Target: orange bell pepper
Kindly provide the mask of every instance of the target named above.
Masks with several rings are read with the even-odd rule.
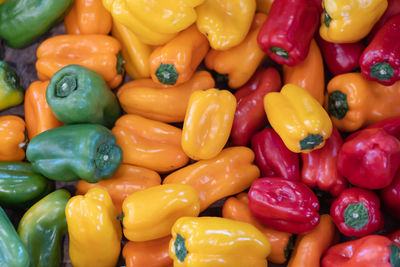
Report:
[[[78,64],[93,70],[102,75],[109,87],[116,88],[122,81],[124,71],[122,67],[123,61],[120,55],[121,45],[115,38],[105,35],[58,35],[48,39],[41,43],[37,50],[37,57],[36,68],[39,79],[43,81],[50,80],[54,73],[66,66],[72,64]]]
[[[151,187],[156,186],[161,184],[161,178],[157,172],[141,167],[131,165],[127,164],[121,164],[114,175],[109,179],[100,181],[96,183],[89,183],[83,180],[78,181],[76,195],[84,195],[90,189],[94,187],[99,187],[107,190],[111,197],[115,207],[119,216],[122,211],[122,204],[125,198],[126,198],[131,194],[137,191],[145,189]]]
[[[271,245],[271,251],[268,256],[268,260],[274,263],[283,264],[287,259],[290,251],[289,251],[293,243],[293,235],[289,233],[277,231],[270,228],[264,226],[256,219],[252,216],[250,210],[248,206],[248,197],[246,193],[241,193],[235,197],[231,197],[226,200],[223,206],[222,211],[222,216],[225,218],[231,219],[248,223],[253,225],[259,230],[268,238]]]
[[[121,106],[125,112],[140,115],[147,118],[164,122],[172,123],[173,122],[183,122],[185,117],[186,111],[190,96],[195,91],[208,89],[214,87],[215,83],[210,73],[206,71],[199,71],[194,73],[191,79],[185,83],[179,85],[175,87],[171,87],[165,88],[165,86],[156,83],[151,79],[144,79],[136,80],[126,83],[118,90],[117,95]]]
[[[131,164],[151,169],[160,172],[167,172],[172,171],[186,165],[189,159],[181,148],[181,138],[182,132],[179,128],[157,121],[147,119],[137,115],[127,114],[119,118],[116,122],[112,132],[116,137],[118,145],[122,148],[123,154],[123,163]]]
[[[164,45],[157,48],[153,51],[150,57],[150,70],[151,76],[154,82],[169,85],[179,85],[189,80],[197,68],[208,52],[210,46],[207,38],[197,29],[196,25],[192,25],[192,26],[179,33],[177,36]]]
[[[1,148],[0,153],[0,161],[22,161],[25,157],[25,152],[24,148],[25,142],[25,123],[23,119],[17,116],[13,115],[5,115],[0,117],[0,144]]]
[[[211,204],[216,201],[230,195],[236,194],[248,188],[255,179],[259,178],[260,172],[257,166],[253,164],[255,155],[253,151],[246,147],[231,147],[225,149],[214,158],[207,160],[201,160],[183,168],[170,174],[164,179],[163,184],[169,184],[173,183],[188,184],[194,187],[199,194],[200,200],[200,210],[203,211]]]
[[[214,70],[220,74],[227,75],[229,88],[237,89],[246,83],[254,73],[262,61],[267,55],[262,51],[257,42],[257,36],[260,29],[267,17],[268,16],[262,13],[257,13],[254,18],[249,32],[243,41],[238,45],[226,50],[219,50],[211,49],[205,59],[205,66],[209,69]]]
[[[65,29],[68,34],[103,34],[107,35],[110,31],[112,26],[112,17],[110,13],[106,10],[102,3],[102,0],[75,0],[70,11],[67,15],[64,20]]]
[[[366,80],[360,73],[347,73],[335,76],[328,84],[325,104],[325,108],[327,109],[333,123],[339,130],[349,132],[355,131],[361,128],[390,117],[400,116],[400,81],[390,86],[385,86],[375,82]]]
[[[283,64],[284,84],[295,84],[305,89],[321,104],[323,104],[324,98],[325,83],[324,78],[324,64],[320,50],[315,40],[312,40],[310,46],[308,54],[305,60],[299,64],[293,67],[291,67]]]

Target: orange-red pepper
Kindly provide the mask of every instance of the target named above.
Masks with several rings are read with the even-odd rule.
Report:
[[[25,123],[23,119],[17,116],[13,115],[6,115],[4,116],[0,116],[0,144],[1,148],[0,153],[0,161],[22,161],[25,157],[25,152],[24,148],[25,142]]]

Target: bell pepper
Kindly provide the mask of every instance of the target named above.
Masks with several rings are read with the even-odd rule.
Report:
[[[236,98],[237,104],[231,132],[231,144],[235,146],[245,146],[249,144],[252,136],[267,125],[267,118],[264,110],[263,99],[266,94],[270,92],[278,92],[281,88],[281,82],[279,72],[273,68],[259,68],[248,82],[234,94]]]
[[[322,267],[343,267],[366,266],[393,267],[398,266],[400,262],[399,254],[400,250],[398,246],[394,244],[386,236],[373,235],[369,235],[364,237],[335,245],[328,249],[321,261]]]
[[[53,267],[60,266],[62,258],[62,252],[63,238],[67,231],[67,224],[65,212],[65,208],[70,197],[70,193],[64,189],[61,189],[54,191],[39,201],[28,210],[25,213],[19,223],[18,228],[18,233],[22,241],[26,247],[30,255],[31,263],[29,266],[42,267]]]
[[[71,9],[67,15],[64,20],[64,24],[65,28],[67,34],[103,34],[107,35],[111,31],[112,23],[112,16],[104,7],[101,0],[74,0],[74,2]]]
[[[8,0],[0,5],[0,37],[6,41],[7,45],[13,48],[22,48],[32,43],[58,23],[63,20],[65,16],[69,11],[73,3],[73,0]]]
[[[385,209],[391,216],[400,221],[400,172],[398,171],[395,177],[390,185],[381,190],[380,191],[380,195],[382,202],[382,204]]]
[[[257,228],[250,224],[243,222],[217,217],[182,217],[176,221],[172,229],[172,238],[170,242],[169,255],[173,259],[175,267],[186,266],[224,266],[236,267],[243,266],[252,266],[256,267],[267,266],[267,257],[271,250],[269,241]]]
[[[317,187],[324,191],[328,191],[333,196],[339,195],[342,191],[348,187],[348,181],[338,172],[337,165],[339,151],[343,144],[343,140],[340,134],[336,128],[333,128],[332,134],[323,147],[317,150],[312,151],[308,153],[301,153],[302,164],[301,175],[301,181],[312,188]]]
[[[390,185],[400,167],[400,141],[387,133],[382,129],[377,128],[373,129],[364,129],[356,136],[352,139],[345,142],[340,149],[337,160],[337,169],[352,185],[369,189],[381,189]]]
[[[273,60],[280,64],[284,64],[290,66],[295,66],[304,60],[308,54],[311,41],[318,26],[319,18],[321,12],[320,1],[308,0],[275,0],[272,5],[267,19],[261,29],[258,35],[258,43],[263,51],[269,55]]]
[[[68,124],[87,123],[101,124],[109,128],[113,126],[115,122],[121,115],[120,107],[116,97],[111,91],[100,74],[88,68],[78,65],[68,65],[56,72],[51,79],[46,91],[46,99],[48,104],[56,117],[61,121]]]
[[[361,74],[368,80],[375,81],[385,86],[393,85],[396,81],[400,80],[400,37],[400,13],[391,19],[383,25],[363,52],[360,59]]]
[[[24,148],[26,139],[25,134],[25,123],[23,119],[17,116],[13,115],[5,115],[0,117],[0,142],[1,146],[0,155],[0,161],[22,161],[25,157],[25,152]]]
[[[0,110],[6,109],[10,107],[16,106],[22,103],[24,98],[24,90],[20,84],[20,80],[16,72],[4,61],[0,61]]]
[[[227,196],[239,193],[249,187],[253,181],[259,177],[260,172],[257,166],[253,165],[254,155],[253,151],[246,147],[232,147],[224,149],[218,156],[208,160],[201,160],[185,167],[170,174],[163,180],[163,184],[188,184],[194,187],[199,194],[200,200],[200,210],[203,211],[214,202]]]
[[[294,67],[283,65],[283,72],[284,84],[295,84],[305,89],[322,105],[324,100],[324,91],[325,87],[324,72],[324,63],[322,57],[321,52],[315,40],[312,39],[309,50],[308,54],[305,59]]]
[[[251,142],[251,147],[255,154],[255,160],[256,164],[260,169],[262,177],[280,177],[291,180],[300,181],[300,164],[299,155],[289,150],[285,145],[277,133],[271,128],[267,128],[253,136]]]
[[[396,116],[400,116],[400,81],[391,86],[384,86],[378,83],[366,80],[360,73],[348,73],[336,76],[328,83],[325,103],[325,107],[328,111],[334,125],[341,131],[352,132],[377,122],[384,119]]]
[[[270,227],[275,230],[298,234],[302,234],[310,231],[318,225],[320,218],[318,211],[319,207],[319,203],[318,199],[312,191],[307,186],[300,182],[287,180],[287,179],[273,177],[271,178],[260,178],[254,181],[248,193],[250,210],[253,216],[266,226]]]
[[[351,43],[359,41],[368,35],[368,34],[374,25],[378,21],[385,11],[388,5],[387,0],[373,0],[369,1],[359,0],[323,0],[323,6],[324,10],[321,16],[321,24],[319,32],[321,37],[328,42],[339,43]]]
[[[306,153],[322,147],[330,136],[332,131],[332,123],[327,113],[315,98],[303,88],[293,84],[288,84],[283,87],[279,93],[277,92],[268,93],[264,98],[264,106],[267,117],[272,127],[282,139],[288,149],[296,153],[302,152]]]
[[[41,81],[50,80],[53,75],[59,70],[67,65],[76,64],[84,66],[97,72],[102,76],[110,88],[115,88],[121,83],[124,72],[123,67],[123,60],[120,53],[121,47],[120,43],[111,36],[103,35],[58,35],[47,39],[39,45],[36,54],[38,59],[36,65],[37,75]]]
[[[268,14],[271,8],[271,6],[274,1],[275,0],[256,0],[256,12],[260,12],[263,13]]]
[[[253,0],[223,0],[219,1],[209,0],[204,0],[200,5],[195,8],[198,16],[196,23],[199,30],[202,33],[208,38],[211,48],[218,50],[226,50],[240,44],[245,38],[251,26],[256,8],[256,2]]]
[[[165,88],[165,86],[156,83],[151,79],[142,79],[131,81],[120,87],[117,93],[117,96],[123,110],[128,113],[135,114],[151,119],[169,123],[176,122],[183,122],[184,120],[189,99],[192,93],[199,90],[206,90],[215,86],[214,80],[209,72],[205,71],[199,71],[194,73],[191,79],[187,82],[177,86]]]
[[[173,265],[173,260],[169,256],[169,243],[171,239],[171,236],[167,236],[162,238],[148,241],[138,242],[133,242],[131,241],[127,242],[122,251],[122,255],[125,261],[126,267],[169,267]]]
[[[127,164],[121,164],[115,173],[111,178],[106,180],[102,180],[96,183],[89,183],[83,180],[79,180],[77,186],[76,194],[83,195],[90,189],[94,187],[99,187],[104,189],[108,191],[116,209],[118,215],[120,215],[122,211],[122,204],[125,198],[137,191],[156,186],[161,184],[161,180],[160,176],[157,172],[144,168]]]
[[[53,112],[48,105],[46,98],[46,92],[49,81],[44,82],[36,81],[31,83],[26,91],[25,96],[24,105],[26,128],[28,139],[31,140],[37,135],[42,132],[64,125],[64,124],[56,118]]]
[[[38,172],[50,179],[58,181],[72,181],[80,178],[92,183],[104,179],[110,178],[115,172],[121,163],[122,157],[122,153],[121,149],[116,143],[115,136],[107,129],[101,125],[89,124],[75,124],[73,125],[66,125],[43,132],[32,139],[28,145],[26,153],[26,157],[32,164],[34,171]]]
[[[392,117],[385,119],[379,121],[364,128],[371,129],[378,128],[382,129],[387,133],[395,137],[400,140],[400,116],[394,116],[396,117]],[[346,141],[352,139],[360,133],[363,131],[356,131],[346,137]]]
[[[227,78],[229,87],[235,89],[239,88],[245,84],[252,76],[255,72],[257,68],[266,56],[264,52],[259,48],[257,41],[257,35],[263,23],[267,17],[264,13],[256,13],[248,33],[242,42],[235,46],[222,51],[214,48],[209,51],[204,62],[206,67],[215,71],[224,78]]]
[[[373,28],[372,29],[369,33],[366,39],[367,43],[370,43],[372,39],[382,26],[390,19],[394,16],[398,14],[400,14],[400,2],[396,0],[386,0],[388,1],[388,5],[386,10],[377,23],[375,23]]]
[[[223,206],[222,211],[222,216],[225,218],[243,222],[248,223],[254,226],[265,235],[268,239],[270,243],[271,247],[271,251],[268,256],[268,260],[274,263],[281,264],[285,263],[287,259],[291,249],[293,245],[293,235],[289,233],[277,231],[270,228],[264,226],[257,220],[251,215],[248,205],[249,200],[246,193],[241,193],[235,197],[231,197],[226,200]]]
[[[333,222],[331,216],[327,214],[321,215],[319,224],[311,231],[308,233],[297,236],[295,245],[289,261],[287,265],[289,267],[301,267],[320,266],[320,262],[322,257],[324,253],[332,244],[339,237],[334,223]]]
[[[98,188],[92,188],[83,196],[80,195],[72,197],[68,202],[65,211],[68,228],[69,238],[69,255],[71,262],[74,267],[86,267],[90,266],[103,267],[115,267],[120,254],[122,233],[120,222],[117,220],[117,216],[110,196],[104,189]]]
[[[189,157],[195,160],[204,159],[210,159],[216,156],[222,151],[228,140],[232,126],[236,105],[236,99],[228,90],[219,90],[214,88],[203,91],[196,91],[192,93],[189,100],[182,131],[182,139],[181,143],[184,151]]]
[[[197,18],[197,15],[194,8],[202,3],[205,0],[190,0],[186,1],[180,0],[179,1],[173,0],[157,0],[153,1],[141,0],[103,0],[104,7],[111,12],[113,19],[124,25],[130,30],[135,33],[140,40],[145,43],[151,45],[161,45],[172,39],[177,33],[187,28],[195,22]]]
[[[144,118],[140,116],[131,114],[126,114],[119,118],[116,122],[112,132],[116,137],[118,145],[122,148],[123,154],[123,163],[135,165],[147,168],[159,172],[168,172],[177,169],[186,165],[189,159],[184,152],[181,146],[181,139],[182,133],[181,129],[165,123]]]
[[[400,246],[400,229],[398,229],[394,231],[387,235],[388,238],[394,243],[399,246]]]
[[[25,267],[30,266],[30,258],[29,253],[27,249],[19,237],[13,225],[9,219],[7,215],[0,205],[0,229],[2,229],[0,232],[0,244],[1,248],[0,253],[0,261],[3,266],[12,267]]]
[[[149,59],[150,63],[150,72],[152,80],[157,83],[176,86],[188,81],[192,76],[201,62],[202,62],[208,51],[210,46],[206,37],[201,33],[194,24],[188,28],[184,30],[171,40],[165,44],[156,48],[151,54]]]
[[[196,190],[192,186],[184,184],[165,184],[152,187],[133,193],[124,200],[122,208],[123,212],[123,220],[122,220],[124,236],[131,241],[149,241],[167,236],[171,233],[171,229],[176,220],[181,217],[187,216],[191,216],[195,217],[199,215],[200,211],[200,207],[199,196]]]

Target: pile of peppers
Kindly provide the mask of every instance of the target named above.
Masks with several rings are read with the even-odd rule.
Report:
[[[11,267],[58,267],[69,261],[74,267],[249,266],[331,267],[356,266],[400,267],[400,0],[88,0],[0,0],[0,37],[8,50],[36,46],[36,79],[25,88],[20,81],[21,72],[0,58],[0,265]],[[65,32],[51,36],[45,34],[59,23],[64,24]],[[24,109],[24,118],[12,113],[16,105]]]

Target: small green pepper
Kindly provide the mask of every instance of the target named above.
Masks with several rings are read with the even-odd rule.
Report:
[[[22,103],[24,98],[24,90],[20,84],[19,78],[15,71],[11,68],[9,66],[6,62],[0,60],[0,110],[2,110],[18,105]]]

